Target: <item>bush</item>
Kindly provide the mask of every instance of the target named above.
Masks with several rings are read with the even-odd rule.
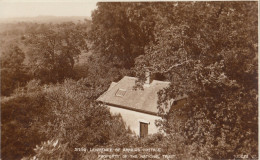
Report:
[[[27,96],[14,96],[6,100],[1,102],[1,114],[2,118],[1,125],[1,137],[2,141],[1,152],[2,158],[3,160],[8,159],[20,159],[24,156],[26,156],[34,153],[33,147],[38,144],[42,141],[45,140],[45,136],[38,131],[38,127],[34,123],[39,117],[43,117],[46,113],[46,109],[44,107],[44,97],[41,95],[31,97]]]

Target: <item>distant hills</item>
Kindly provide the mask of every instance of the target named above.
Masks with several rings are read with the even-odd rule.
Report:
[[[85,19],[90,20],[92,19],[90,17],[80,16],[67,16],[38,16],[36,17],[25,17],[7,18],[0,18],[0,23],[12,23],[25,22],[42,23],[59,23],[71,21],[72,22],[84,21]]]

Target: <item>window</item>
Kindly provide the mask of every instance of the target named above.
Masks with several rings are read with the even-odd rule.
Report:
[[[147,136],[148,134],[148,123],[140,122],[140,138],[143,138]]]
[[[125,95],[126,91],[127,90],[122,89],[118,89],[115,95],[118,96],[123,97]]]

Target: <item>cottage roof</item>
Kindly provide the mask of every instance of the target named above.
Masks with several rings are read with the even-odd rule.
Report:
[[[158,112],[157,105],[158,96],[157,93],[160,90],[169,86],[170,82],[166,82],[162,81],[154,80],[152,82],[148,87],[144,87],[144,90],[139,89],[135,90],[133,88],[137,79],[138,78],[125,76],[118,82],[117,83],[113,82],[111,84],[107,91],[100,96],[97,100],[108,104],[116,106],[130,109],[138,111],[144,111],[152,114],[156,114]]]

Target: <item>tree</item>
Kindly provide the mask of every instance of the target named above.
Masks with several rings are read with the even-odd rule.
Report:
[[[173,114],[165,115],[165,121],[162,126],[172,138],[176,134],[183,135],[179,141],[184,143],[192,148],[191,153],[195,157],[214,158],[218,159],[227,158],[233,158],[237,155],[243,155],[248,154],[252,158],[257,155],[257,102],[258,98],[257,85],[258,80],[257,75],[257,8],[255,2],[181,2],[173,3],[172,2],[159,4],[157,10],[159,20],[155,27],[155,43],[148,46],[144,56],[139,56],[136,60],[136,73],[144,79],[144,67],[154,73],[159,73],[164,75],[171,83],[170,87],[158,93],[160,97],[158,103],[158,107],[168,99],[173,99],[179,96],[188,95],[187,102],[182,108],[175,110]],[[178,118],[179,115],[185,118]],[[183,126],[178,128],[175,126]]]
[[[87,29],[85,23],[80,23],[76,24],[69,22],[68,23],[54,24],[42,24],[42,25],[30,28],[26,41],[26,43],[29,47],[29,57],[31,64],[30,64],[32,69],[31,71],[36,78],[40,79],[44,83],[54,83],[63,81],[66,78],[72,77],[73,73],[72,71],[75,63],[81,51],[87,49],[86,34]]]
[[[13,44],[6,45],[8,46],[3,47],[3,51],[1,55],[1,95],[6,96],[10,95],[13,91],[16,88],[24,85],[28,78],[28,76],[25,71],[26,71],[25,65],[23,63],[25,58],[25,54],[24,53],[17,45]]]
[[[88,67],[88,83],[97,84],[100,86],[101,93],[106,90],[111,82],[120,80],[124,75],[133,76],[135,75],[132,69],[134,65],[134,59],[138,56],[144,54],[145,46],[154,41],[154,29],[156,18],[154,11],[156,4],[152,3],[98,3],[98,8],[92,13],[92,25],[88,37],[91,43],[91,50],[93,53],[89,58],[87,63]]]
[[[153,28],[155,24],[153,14],[153,8],[152,3],[105,3],[97,3],[98,8],[93,12],[92,17],[92,24],[90,33],[89,38],[93,45],[93,49],[95,53],[103,57],[105,63],[112,61],[115,66],[128,69],[134,66],[134,59],[138,56],[144,54],[144,48],[149,42],[153,40]]]

